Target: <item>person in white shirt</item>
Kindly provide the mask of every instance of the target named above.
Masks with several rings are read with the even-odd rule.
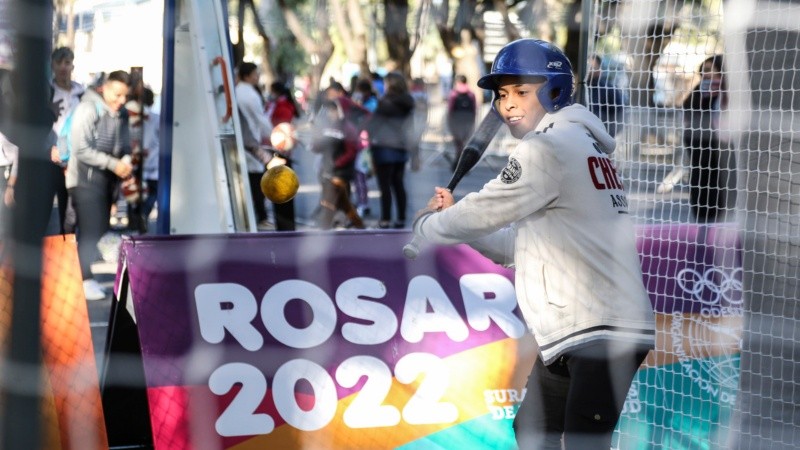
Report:
[[[259,73],[255,64],[248,62],[242,62],[237,69],[238,81],[235,88],[236,98],[241,119],[243,143],[245,150],[252,200],[257,223],[259,228],[266,228],[267,214],[264,196],[260,188],[260,180],[271,157],[269,153],[262,149],[260,145],[268,143],[273,129],[265,109],[265,105],[262,93],[258,90]]]
[[[494,91],[494,107],[518,142],[501,174],[456,203],[450,191],[438,187],[425,209],[419,212],[413,228],[417,236],[438,244],[467,243],[495,262],[515,269],[515,286],[519,307],[538,345],[539,356],[528,379],[527,390],[513,423],[520,449],[608,449],[627,394],[636,371],[654,345],[655,329],[653,308],[643,283],[634,227],[628,213],[625,191],[609,156],[616,144],[600,120],[582,105],[572,105],[573,75],[569,61],[560,49],[544,41],[523,38],[508,44],[499,51],[490,73],[479,80],[478,87]]]
[[[79,103],[85,90],[81,84],[72,80],[72,75],[74,68],[74,52],[67,47],[58,47],[51,55],[51,68],[54,76],[51,82],[51,102],[57,117],[52,128],[55,136],[58,136],[67,117]],[[54,165],[50,171],[56,187],[56,196],[59,213],[59,229],[62,234],[75,232],[75,225],[76,221],[74,209],[70,201],[65,183],[65,177],[66,161],[63,161],[56,145],[52,145],[50,151],[50,158]]]

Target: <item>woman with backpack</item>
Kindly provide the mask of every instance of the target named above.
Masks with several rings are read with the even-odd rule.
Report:
[[[475,96],[468,86],[466,76],[462,75],[457,75],[455,79],[455,84],[448,97],[447,110],[447,125],[452,137],[455,150],[454,160],[451,163],[451,169],[454,170],[460,157],[466,143],[474,131],[477,112],[477,104]]]

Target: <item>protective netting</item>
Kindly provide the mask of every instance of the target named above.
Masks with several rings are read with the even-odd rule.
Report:
[[[107,438],[129,448],[141,443],[159,448],[468,448],[515,448],[510,426],[535,349],[529,339],[520,339],[524,325],[512,313],[511,275],[461,247],[434,250],[411,264],[399,255],[408,234],[371,232],[356,233],[140,238],[127,241],[112,313],[112,345],[136,343],[110,355],[110,385],[136,391],[104,398],[113,409],[102,411],[74,239],[47,238],[43,275],[43,386],[12,386],[43,392],[44,448],[104,448]],[[797,152],[798,66],[800,10],[796,2],[624,0],[592,2],[584,98],[618,140],[615,162],[628,190],[627,202],[636,222],[643,273],[657,316],[657,346],[633,381],[613,443],[619,449],[794,448],[800,440],[796,406],[800,404],[797,366],[800,209]],[[0,272],[0,345],[7,347],[12,279],[6,265]],[[487,152],[502,159],[513,142],[501,138]],[[434,390],[420,394],[423,384],[443,378]],[[114,424],[114,434],[106,431],[104,413]],[[429,127],[442,117],[431,112]],[[492,170],[503,162],[484,160]]]
[[[607,123],[618,139],[616,166],[625,178],[631,210],[659,254],[660,267],[643,267],[659,320],[658,348],[639,375],[629,397],[629,408],[620,424],[617,445],[623,448],[795,448],[800,438],[795,406],[798,402],[797,339],[800,332],[797,309],[798,245],[800,193],[797,152],[798,66],[800,9],[796,2],[646,1],[594,2],[587,77],[587,102]]]

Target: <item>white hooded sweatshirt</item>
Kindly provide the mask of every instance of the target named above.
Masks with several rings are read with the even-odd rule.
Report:
[[[606,131],[601,121],[582,105],[572,105],[543,118],[535,130],[528,133],[511,153],[505,169],[478,192],[471,193],[444,211],[421,215],[414,223],[414,233],[428,241],[440,244],[467,243],[497,263],[515,268],[515,288],[520,309],[537,342],[544,364],[549,364],[568,349],[598,339],[610,339],[649,346],[654,344],[654,313],[642,280],[641,266],[635,243],[635,230],[629,215],[624,188],[608,155],[614,151],[615,141]]]

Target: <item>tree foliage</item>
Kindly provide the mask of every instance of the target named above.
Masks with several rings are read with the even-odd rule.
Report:
[[[487,25],[484,19],[487,13],[499,14],[503,39],[509,41],[528,36],[558,42],[578,69],[581,28],[587,26],[581,17],[582,0],[324,0],[229,0],[258,16],[259,4],[275,4],[271,12],[280,11],[280,27],[259,27],[257,32],[264,40],[265,59],[272,66],[271,73],[284,79],[300,73],[310,75],[312,89],[318,89],[327,63],[344,60],[358,66],[360,74],[374,72],[380,67],[411,75],[411,58],[424,40],[431,37],[426,31],[430,24],[453,65],[453,73],[465,74],[472,84],[488,69],[492,53],[486,54]],[[593,3],[601,9],[593,12],[608,18],[595,29],[600,39],[609,32],[618,32],[621,49],[634,57],[631,69],[631,82],[645,96],[633,101],[646,103],[647,93],[652,83],[648,75],[659,56],[671,39],[675,28],[675,16],[669,12],[680,10],[675,5],[699,3],[686,0],[660,0],[654,2],[652,18],[643,30],[632,32],[621,31],[616,21],[618,13],[635,4],[635,0],[612,0]],[[276,41],[277,28],[284,29],[285,35]],[[263,24],[265,18],[260,16],[255,22]],[[378,29],[371,31],[367,23]]]

